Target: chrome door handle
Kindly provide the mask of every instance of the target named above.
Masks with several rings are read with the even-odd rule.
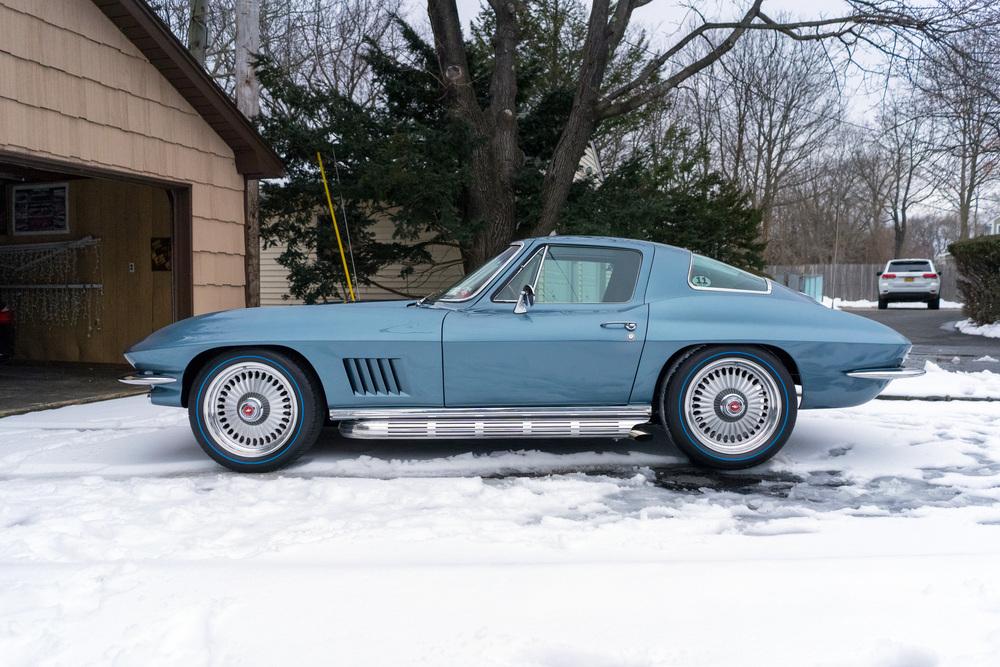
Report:
[[[637,325],[635,322],[623,321],[613,321],[611,322],[605,322],[600,325],[603,328],[622,328],[628,331],[634,331],[637,329]]]

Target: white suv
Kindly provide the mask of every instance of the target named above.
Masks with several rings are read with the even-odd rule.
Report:
[[[893,259],[888,262],[884,270],[876,273],[879,277],[878,286],[878,309],[885,309],[890,302],[915,301],[927,302],[929,309],[938,309],[940,305],[940,275],[935,269],[932,261],[927,259]]]

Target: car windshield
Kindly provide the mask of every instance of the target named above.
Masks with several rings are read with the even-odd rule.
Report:
[[[493,277],[496,273],[506,265],[520,249],[520,245],[511,245],[502,252],[475,270],[468,274],[452,286],[428,296],[421,301],[427,302],[438,301],[460,301],[471,297],[478,293]]]
[[[901,260],[899,261],[890,261],[888,269],[889,272],[928,272],[932,270],[929,262],[924,260]]]

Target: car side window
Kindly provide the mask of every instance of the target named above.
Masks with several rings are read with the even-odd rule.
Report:
[[[539,266],[545,253],[544,247],[535,251],[532,255],[520,268],[515,274],[495,296],[493,301],[506,302],[516,302],[525,285],[530,285],[535,289]]]
[[[688,279],[691,286],[697,289],[712,289],[731,290],[766,293],[771,290],[769,284],[765,279],[719,261],[695,254],[693,254]]]
[[[531,285],[535,293],[535,303],[574,304],[626,303],[632,299],[642,261],[642,254],[635,250],[586,246],[547,245],[536,253],[497,294],[494,301],[515,301],[526,283]]]

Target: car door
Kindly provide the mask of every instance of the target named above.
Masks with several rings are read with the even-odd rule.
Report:
[[[445,401],[447,406],[532,406],[627,405],[646,333],[648,308],[642,299],[653,251],[621,246],[541,244],[495,288],[471,307],[450,312],[443,323],[442,337]],[[516,299],[525,284],[534,286],[535,303],[525,314],[514,313]]]

